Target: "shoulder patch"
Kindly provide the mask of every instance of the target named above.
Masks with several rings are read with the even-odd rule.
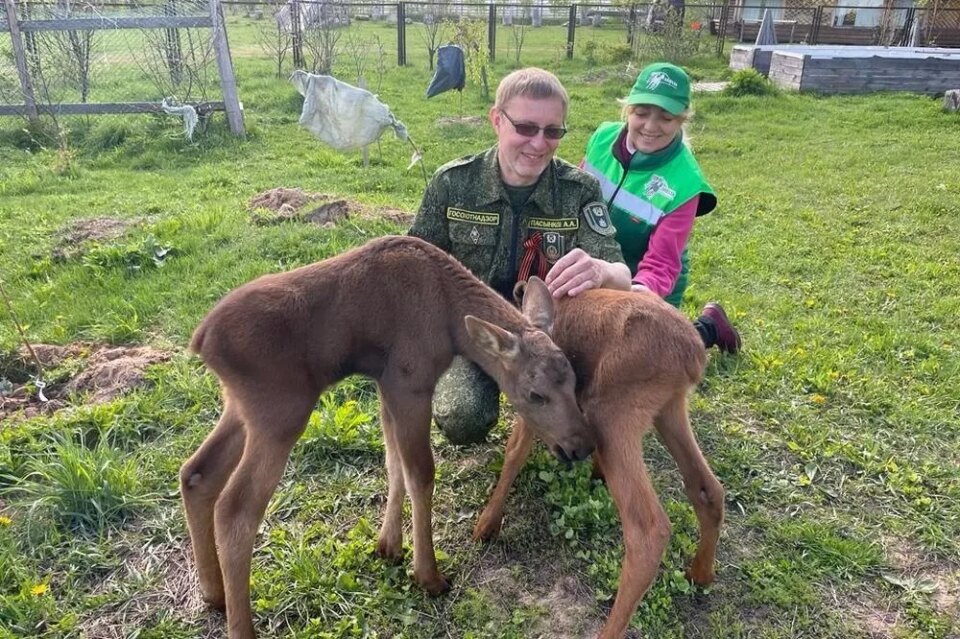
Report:
[[[599,201],[589,203],[583,207],[582,214],[588,226],[594,231],[601,235],[606,236],[614,235],[616,230],[611,220],[606,204]]]

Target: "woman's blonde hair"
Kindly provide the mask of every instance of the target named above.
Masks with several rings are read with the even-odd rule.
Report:
[[[548,71],[535,67],[529,67],[514,71],[504,77],[497,88],[494,107],[502,110],[515,97],[524,97],[534,99],[542,99],[559,98],[562,103],[564,119],[566,118],[569,102],[568,94],[556,76]]]

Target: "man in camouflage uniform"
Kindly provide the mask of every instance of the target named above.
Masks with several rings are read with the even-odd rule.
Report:
[[[499,144],[483,153],[458,159],[439,168],[428,185],[410,234],[432,243],[453,255],[477,276],[509,300],[515,283],[534,274],[544,278],[553,296],[575,295],[596,286],[630,290],[630,274],[615,238],[615,232],[596,179],[554,156],[563,135],[568,103],[567,94],[555,76],[541,69],[529,68],[513,72],[501,81],[489,118],[497,134]],[[462,444],[482,441],[499,417],[499,390],[495,382],[473,363],[458,357],[437,384],[433,404],[434,419],[452,443]]]

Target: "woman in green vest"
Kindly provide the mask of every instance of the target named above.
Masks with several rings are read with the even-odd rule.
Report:
[[[679,306],[688,283],[689,265],[687,243],[696,217],[707,214],[716,207],[717,199],[692,153],[684,142],[682,127],[689,114],[691,90],[688,76],[680,67],[666,63],[654,63],[642,70],[625,102],[623,113],[625,122],[603,122],[591,137],[581,167],[599,180],[625,260],[631,271],[634,290],[650,290],[675,306]],[[742,341],[719,304],[712,302],[707,304],[694,324],[707,347],[716,346],[723,352],[737,353]]]

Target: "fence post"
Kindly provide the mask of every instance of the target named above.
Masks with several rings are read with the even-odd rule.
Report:
[[[497,13],[496,4],[492,2],[488,6],[488,56],[491,63],[495,61],[496,53],[496,40],[497,18]]]
[[[577,12],[577,6],[575,3],[570,5],[569,12],[566,50],[566,55],[567,59],[573,59],[576,26]]]
[[[292,0],[290,3],[290,22],[293,63],[295,69],[302,69],[306,70],[305,60],[303,54],[303,46],[302,33],[300,19],[300,6],[298,0]]]
[[[916,18],[916,8],[911,6],[907,8],[900,38],[898,44],[901,46],[913,46],[911,39],[911,35],[913,31],[914,22]]]
[[[8,24],[13,48],[13,52],[25,105],[28,119],[32,122],[38,121],[39,116],[23,45],[17,15],[15,0],[4,0]]]
[[[726,0],[721,6],[719,21],[717,28],[717,37],[716,56],[722,58],[726,35],[726,28],[729,15],[729,5]]]
[[[232,65],[225,27],[225,21],[220,0],[210,0],[210,7],[212,26],[212,39],[219,72],[220,81],[227,118],[232,132],[238,136],[245,136],[243,117],[236,88],[236,81]]]
[[[814,45],[818,44],[819,33],[821,25],[823,9],[823,5],[818,5],[815,10],[813,21],[813,25],[809,44]]]
[[[406,66],[406,32],[405,3],[400,1],[397,5],[397,23],[398,55],[398,66]]]
[[[166,62],[171,78],[172,84],[174,88],[179,88],[182,78],[182,46],[178,28],[167,28],[165,31],[165,44]],[[176,0],[166,0],[163,6],[163,16],[175,16],[177,13]]]

